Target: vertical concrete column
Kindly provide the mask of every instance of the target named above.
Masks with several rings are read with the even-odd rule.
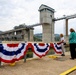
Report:
[[[66,42],[70,41],[67,39],[69,39],[68,36],[68,19],[65,19],[65,30],[66,34],[65,32],[66,37],[65,35]]]
[[[34,28],[30,28],[29,31],[29,35],[28,33],[29,37],[28,35],[29,41],[31,41],[32,43],[33,39],[33,32]]]
[[[52,21],[51,24],[51,31],[52,29],[51,34],[52,32],[51,37],[51,41],[54,42],[55,40],[55,35],[54,30],[55,32],[54,27],[54,25],[55,21]],[[53,13],[51,18],[54,19],[54,15]]]
[[[33,39],[33,32],[34,28],[27,28],[29,29],[25,29],[24,32],[24,41],[31,41],[32,43]]]
[[[28,30],[26,28],[24,31],[24,41],[28,41]]]
[[[65,24],[66,30],[65,29],[66,32],[66,36],[68,36],[68,19],[65,20]]]
[[[47,23],[42,25],[43,30],[42,39],[43,42],[51,42],[52,40],[52,33],[51,35],[52,27],[48,24]]]

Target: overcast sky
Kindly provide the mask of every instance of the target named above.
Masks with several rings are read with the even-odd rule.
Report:
[[[27,25],[31,25],[34,24],[39,23],[40,19],[39,21],[39,12],[38,10],[41,5],[42,4],[46,5],[54,9],[55,9],[56,13],[55,11],[55,18],[59,17],[57,18],[59,18],[63,16],[64,15],[71,15],[76,14],[76,0],[0,0],[0,31],[5,31],[13,29],[14,26],[17,26],[24,23]],[[55,24],[55,33],[65,33],[65,21],[63,20],[59,21],[56,21]],[[75,29],[76,29],[76,18],[72,19],[70,19],[69,22],[69,28],[71,27]],[[42,31],[42,27],[40,26],[36,27],[35,26],[34,33],[41,33]]]

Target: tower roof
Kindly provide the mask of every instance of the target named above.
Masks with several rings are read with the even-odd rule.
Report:
[[[54,9],[46,5],[42,4],[39,8],[39,12],[40,11],[44,9],[48,9],[48,10],[53,12],[54,14],[55,10]]]

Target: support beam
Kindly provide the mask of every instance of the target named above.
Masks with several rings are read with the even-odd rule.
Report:
[[[27,26],[27,28],[30,28],[42,25],[41,23],[36,23],[38,24],[35,24]]]
[[[57,21],[65,19],[69,19],[76,18],[76,14],[72,15],[66,16],[64,16],[60,18],[54,18],[53,21]]]

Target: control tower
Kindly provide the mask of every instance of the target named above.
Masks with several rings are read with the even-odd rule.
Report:
[[[43,43],[44,42],[49,42],[47,43],[52,42],[54,42],[54,23],[53,18],[54,20],[54,14],[55,10],[52,8],[42,4],[39,8],[40,16],[40,22],[42,25],[43,30],[42,33],[43,33],[42,38]]]

